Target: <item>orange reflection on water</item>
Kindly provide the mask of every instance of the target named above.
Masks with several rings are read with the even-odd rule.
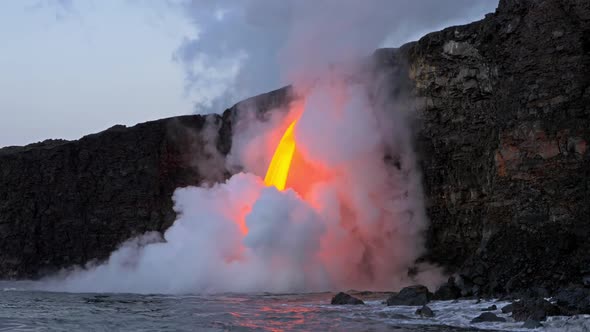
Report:
[[[274,306],[264,306],[260,308],[253,314],[247,314],[235,312],[230,312],[231,316],[239,320],[240,326],[255,329],[263,329],[267,331],[278,332],[288,331],[299,328],[306,324],[306,320],[314,320],[314,316],[318,314],[318,309],[311,307],[284,305],[278,305]]]

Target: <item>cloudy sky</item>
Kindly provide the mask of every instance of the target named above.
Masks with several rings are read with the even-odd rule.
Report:
[[[0,146],[22,145],[50,138],[76,139],[86,134],[103,130],[115,124],[133,125],[140,122],[182,114],[218,112],[247,96],[270,90],[289,82],[294,71],[331,61],[338,52],[349,52],[351,43],[358,45],[355,50],[369,54],[376,47],[385,46],[394,47],[446,26],[467,23],[479,19],[496,8],[496,0],[230,0],[23,0],[0,1]]]

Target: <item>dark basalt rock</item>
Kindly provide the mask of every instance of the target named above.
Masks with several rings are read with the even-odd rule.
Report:
[[[546,298],[550,297],[550,294],[548,290],[542,287],[532,287],[527,289],[521,290],[512,294],[515,298],[521,299],[525,299]]]
[[[570,315],[583,314],[590,314],[590,289],[578,287],[579,288],[569,288],[563,289],[557,292],[553,298],[556,302],[557,306],[561,309],[562,312]]]
[[[363,304],[365,303],[361,300],[348,294],[341,292],[340,292],[332,298],[331,303],[333,305],[358,305]]]
[[[568,284],[581,284],[589,273],[582,268],[590,266],[590,203],[590,75],[590,2],[583,0],[501,0],[496,12],[477,22],[432,33],[391,53],[407,59],[416,108],[423,125],[418,135],[418,148],[422,157],[425,191],[431,223],[428,235],[426,260],[439,264],[466,281],[463,296],[492,296],[524,290],[536,285],[545,288],[551,293]]]
[[[493,322],[504,322],[507,320],[506,319],[502,317],[498,317],[498,316],[490,312],[485,312],[471,320],[471,323]]]
[[[424,317],[433,317],[435,316],[434,312],[427,306],[425,305],[420,308],[416,310],[415,314]]]
[[[560,315],[561,313],[560,309],[546,300],[542,299],[524,299],[517,302],[514,302],[511,317],[518,321],[525,321],[530,319],[534,320],[541,321],[545,320],[548,316],[553,316]]]
[[[537,320],[531,319],[527,319],[522,326],[524,328],[533,329],[538,328],[544,326]]]
[[[433,300],[443,300],[441,301],[449,300],[453,300],[458,299],[461,295],[461,291],[459,287],[455,284],[455,280],[451,277],[447,282],[439,287],[435,292],[433,296]]]
[[[511,313],[514,309],[514,304],[512,303],[510,304],[509,304],[501,308],[502,313]]]
[[[427,304],[430,300],[432,295],[425,286],[419,285],[412,286],[403,288],[400,292],[389,297],[386,302],[387,306],[398,305],[403,305],[414,306],[423,305]]]

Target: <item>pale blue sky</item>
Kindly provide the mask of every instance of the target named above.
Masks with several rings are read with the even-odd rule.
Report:
[[[173,53],[185,35],[193,33],[191,28],[181,14],[155,6],[146,6],[128,1],[91,1],[77,2],[73,8],[64,8],[44,1],[0,1],[0,39],[2,43],[0,55],[0,146],[25,144],[49,138],[75,139],[86,134],[102,130],[118,123],[131,125],[140,122],[180,114],[188,114],[191,110],[190,100],[184,97],[182,69],[172,59]]]
[[[418,37],[424,33],[450,25],[471,22],[496,9],[496,0],[323,0],[327,7],[348,8],[348,12],[330,13],[317,12],[314,0],[8,0],[0,1],[0,146],[28,144],[50,138],[77,139],[84,135],[100,131],[117,124],[133,125],[140,122],[200,111],[220,111],[244,97],[276,88],[285,83],[277,56],[284,49],[297,44],[297,26],[326,31],[317,45],[312,45],[306,51],[312,60],[323,57],[330,61],[336,47],[350,47],[338,44],[341,36],[357,36],[359,46],[368,53],[380,45],[395,46]],[[366,32],[357,22],[364,22],[356,13],[360,9],[360,15],[379,16],[384,24],[373,24]],[[341,17],[339,24],[350,31],[336,31],[339,35],[330,35],[330,19]],[[384,36],[379,44],[367,43],[364,36]],[[357,8],[359,4],[374,4],[378,9]],[[285,45],[287,40],[295,40],[294,45]]]

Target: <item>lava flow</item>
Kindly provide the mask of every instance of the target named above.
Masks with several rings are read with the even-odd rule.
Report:
[[[291,163],[295,149],[295,142],[293,130],[297,121],[296,120],[292,122],[283,135],[275,151],[265,177],[264,181],[267,186],[274,186],[279,190],[284,190],[288,176]]]

